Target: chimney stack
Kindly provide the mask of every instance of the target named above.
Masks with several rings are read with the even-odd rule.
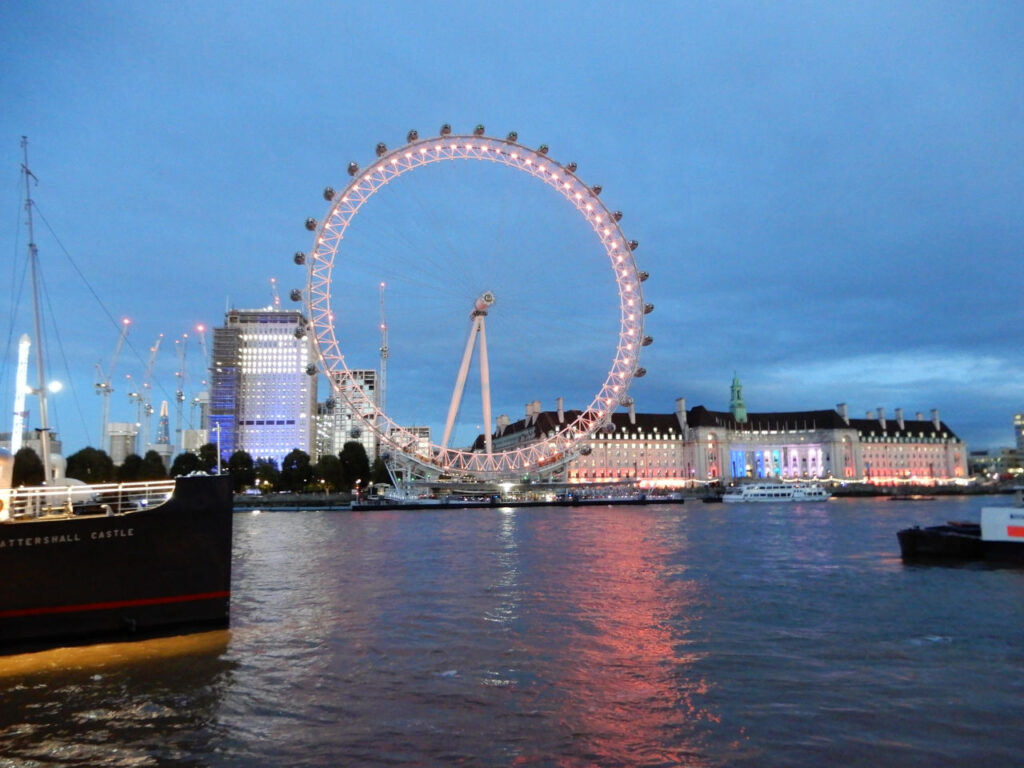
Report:
[[[843,420],[846,425],[849,426],[849,418],[848,407],[846,403],[839,403],[836,407],[839,414]]]
[[[635,403],[634,399],[630,397],[628,401],[628,411],[630,424],[635,426],[636,422]]]
[[[880,426],[883,431],[886,429],[886,421],[885,410],[883,407],[879,407],[877,411],[878,413],[878,419]]]
[[[916,412],[915,417],[916,421],[922,421],[923,419],[923,413],[921,412]]]
[[[565,418],[564,409],[564,401],[563,397],[556,398],[557,412],[558,423],[560,424],[564,423]]]
[[[941,422],[939,417],[939,413],[938,409],[931,409],[932,422],[935,429],[938,432],[941,428]]]
[[[903,410],[902,408],[895,409],[895,414],[899,429],[902,432],[905,428],[904,423]]]
[[[686,399],[682,397],[676,399],[676,403],[675,414],[681,430],[684,436],[687,434]]]

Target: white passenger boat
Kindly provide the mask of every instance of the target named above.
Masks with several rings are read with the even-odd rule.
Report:
[[[721,500],[727,503],[748,502],[767,502],[771,503],[794,502],[825,501],[829,499],[831,495],[830,491],[817,484],[802,484],[768,483],[751,483],[728,489],[723,495]]]

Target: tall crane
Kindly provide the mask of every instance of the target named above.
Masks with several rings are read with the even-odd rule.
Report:
[[[147,450],[150,443],[150,426],[151,418],[154,412],[150,395],[152,374],[157,353],[159,349],[164,335],[160,333],[155,342],[149,349],[149,355],[142,379],[139,386],[131,391],[128,396],[130,400],[136,404],[136,422],[140,430],[141,443],[138,447],[137,453],[141,454]]]
[[[206,326],[203,324],[197,324],[195,330],[198,335],[201,353],[202,365],[209,366],[209,361],[206,337]],[[192,398],[189,419],[189,429],[195,429],[195,410],[201,403],[199,395]],[[202,380],[202,384],[205,388],[207,381],[205,377]],[[200,422],[199,428],[204,428]]]
[[[280,300],[279,295],[276,284],[276,278],[272,277],[270,279],[271,290],[273,302],[272,301],[272,306],[274,310],[280,310]]]
[[[99,380],[95,385],[95,392],[102,397],[102,405],[100,445],[102,449],[110,453],[111,449],[108,438],[109,408],[109,398],[113,390],[111,380],[124,344],[130,329],[130,322],[129,318],[123,318],[121,330],[111,359],[106,372],[100,363],[95,364]]]
[[[175,394],[176,404],[176,439],[175,450],[183,451],[183,436],[182,427],[185,392],[186,365],[188,338],[188,333],[184,333],[181,339],[175,341],[179,363],[179,368],[176,374],[178,387]]]

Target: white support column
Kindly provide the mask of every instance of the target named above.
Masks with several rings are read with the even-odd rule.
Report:
[[[492,437],[490,387],[489,369],[484,318],[486,314],[481,314],[476,317],[479,329],[480,345],[480,370],[482,405],[483,427],[483,433],[485,441],[485,450],[488,455],[493,454]]]
[[[442,448],[447,448],[456,415],[460,404],[471,357],[477,334],[479,318],[475,318],[467,342],[450,403],[441,445]]]
[[[487,355],[484,322],[488,310],[495,302],[495,295],[489,290],[483,292],[474,303],[474,307],[471,313],[472,325],[463,355],[449,408],[444,432],[441,444],[442,449],[446,449],[448,444],[460,404],[477,335],[481,337],[481,393],[483,404],[484,431],[487,455],[492,453],[491,420],[491,408],[489,386],[489,367]]]

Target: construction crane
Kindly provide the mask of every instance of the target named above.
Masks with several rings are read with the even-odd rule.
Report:
[[[176,442],[175,449],[179,452],[183,450],[183,436],[182,427],[185,396],[186,363],[188,339],[188,333],[184,333],[181,339],[175,341],[177,354],[179,362],[179,368],[176,374],[178,387],[175,394],[176,406]]]
[[[195,330],[198,336],[200,345],[202,363],[205,367],[209,365],[209,361],[206,337],[206,326],[203,324],[197,324]],[[198,395],[192,398],[189,419],[189,429],[195,429],[195,412],[197,407],[201,407],[201,401]],[[206,381],[205,376],[202,380],[202,384],[205,388]],[[202,423],[199,427],[202,428]]]
[[[129,318],[123,318],[121,330],[111,359],[108,367],[105,372],[100,362],[96,363],[96,370],[99,378],[95,386],[95,391],[102,399],[100,444],[102,449],[110,453],[110,448],[108,444],[109,400],[110,395],[113,391],[111,380],[124,344],[130,329],[130,322]]]
[[[148,449],[150,442],[150,421],[154,412],[150,395],[152,374],[157,353],[159,349],[164,335],[161,332],[149,350],[149,356],[140,385],[128,393],[129,400],[136,404],[136,422],[140,430],[141,443],[138,447],[137,453],[141,454]]]

